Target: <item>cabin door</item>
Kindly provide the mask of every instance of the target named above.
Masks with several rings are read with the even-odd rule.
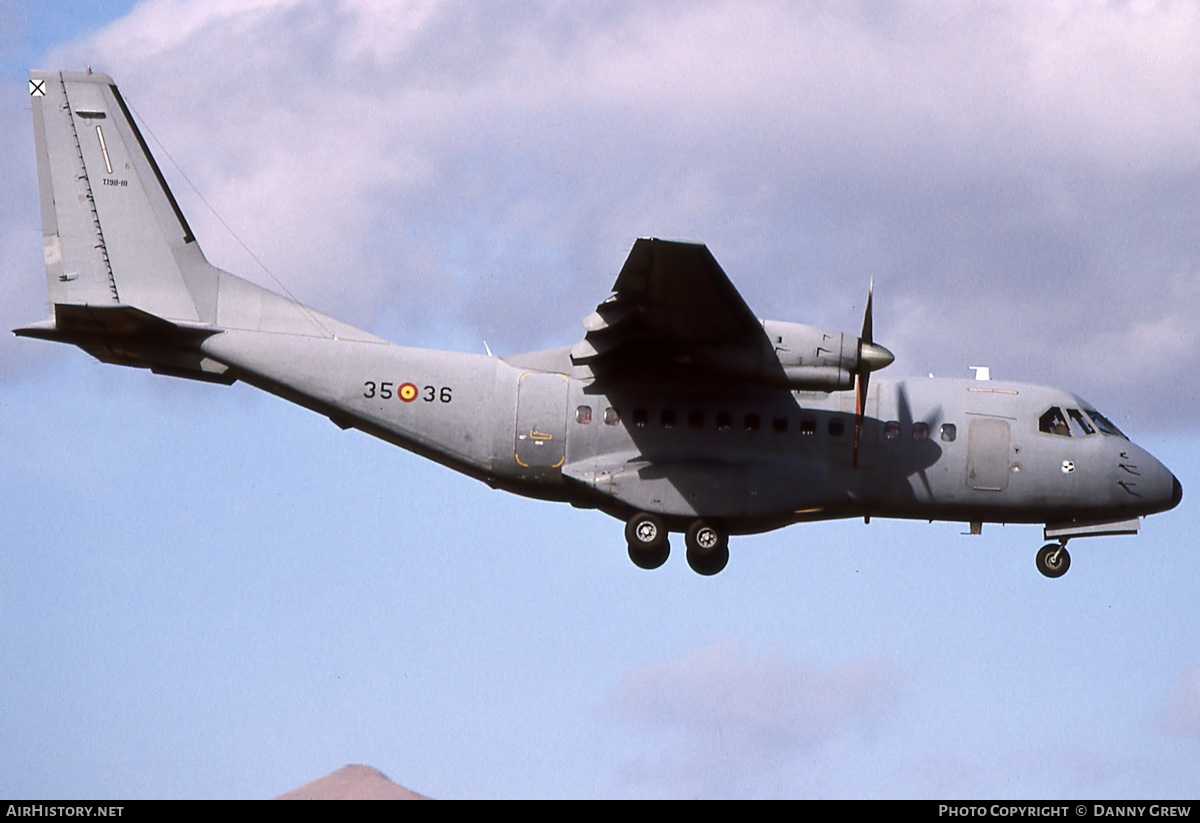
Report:
[[[1008,420],[989,417],[979,417],[970,420],[968,438],[967,485],[973,489],[987,491],[1002,491],[1007,487],[1009,470],[1010,426]]]
[[[534,470],[557,470],[562,466],[565,458],[566,421],[569,382],[567,376],[557,373],[527,372],[519,377],[515,440],[515,459],[520,466]]]

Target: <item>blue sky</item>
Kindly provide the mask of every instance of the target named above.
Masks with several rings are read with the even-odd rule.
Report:
[[[272,797],[348,763],[369,763],[409,788],[437,797],[686,796],[1180,797],[1200,786],[1200,623],[1191,490],[1200,488],[1200,440],[1194,433],[1197,285],[1195,122],[1200,122],[1199,15],[1191,4],[922,5],[883,12],[865,5],[598,4],[584,12],[537,4],[180,2],[4,6],[1,166],[11,194],[0,206],[1,316],[7,329],[46,315],[26,67],[105,70],[197,188],[291,291],[316,307],[405,344],[509,352],[573,342],[640,234],[705,240],[759,314],[856,330],[867,281],[876,280],[875,336],[899,355],[889,374],[967,375],[967,365],[988,362],[997,377],[1063,386],[1088,398],[1178,474],[1186,493],[1180,509],[1145,520],[1141,536],[1074,542],[1071,573],[1053,582],[1035,572],[1036,526],[992,526],[970,538],[961,524],[872,521],[806,525],[733,541],[730,567],[711,580],[693,575],[678,556],[651,574],[628,563],[620,523],[598,514],[508,496],[243,386],[202,386],[101,365],[80,352],[35,341],[0,340],[0,621],[0,795],[40,797]],[[164,168],[210,260],[263,283],[269,281],[165,160]]]

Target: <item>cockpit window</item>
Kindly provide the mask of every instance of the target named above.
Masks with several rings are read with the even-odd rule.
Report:
[[[1068,409],[1067,412],[1069,417],[1073,436],[1084,436],[1094,434],[1095,430],[1082,413],[1076,409]]]
[[[1125,435],[1109,420],[1098,412],[1092,409],[1086,409],[1087,413],[1095,423],[1099,430],[1105,434],[1118,436],[1127,439]]]
[[[1062,436],[1072,436],[1068,426],[1066,418],[1060,408],[1056,407],[1052,407],[1039,418],[1039,431]]]

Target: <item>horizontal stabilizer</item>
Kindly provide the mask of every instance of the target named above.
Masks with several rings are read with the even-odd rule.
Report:
[[[76,345],[103,362],[150,369],[157,373],[213,382],[232,383],[235,379],[226,366],[199,353],[198,343],[221,330],[211,327],[173,323],[131,306],[117,304],[100,306],[56,304],[53,319],[15,329],[15,335]]]
[[[131,306],[115,304],[97,306],[68,304],[56,304],[54,319],[15,329],[15,335],[70,343],[74,343],[81,338],[89,336],[112,335],[123,337],[139,336],[148,341],[172,341],[183,344],[197,342],[218,331],[210,328],[181,326]]]

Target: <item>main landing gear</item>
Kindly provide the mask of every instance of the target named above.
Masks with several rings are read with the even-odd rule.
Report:
[[[630,558],[639,568],[652,569],[660,567],[668,558],[670,551],[667,530],[658,516],[642,512],[631,517],[627,523],[625,533]],[[695,520],[688,528],[685,534],[686,556],[688,564],[696,573],[707,576],[714,575],[724,569],[729,560],[728,535],[716,527],[702,520]]]
[[[655,569],[666,563],[670,550],[667,531],[658,517],[647,513],[639,513],[630,518],[626,525],[625,534],[628,545],[629,558],[639,567],[645,569]]]
[[[1062,539],[1060,543],[1050,543],[1043,546],[1036,555],[1036,566],[1043,575],[1049,578],[1059,578],[1068,571],[1071,561],[1070,556],[1066,549],[1066,539]]]
[[[707,576],[715,575],[725,568],[729,560],[728,543],[728,536],[713,526],[701,520],[696,520],[689,527],[685,536],[687,562],[695,573]]]

